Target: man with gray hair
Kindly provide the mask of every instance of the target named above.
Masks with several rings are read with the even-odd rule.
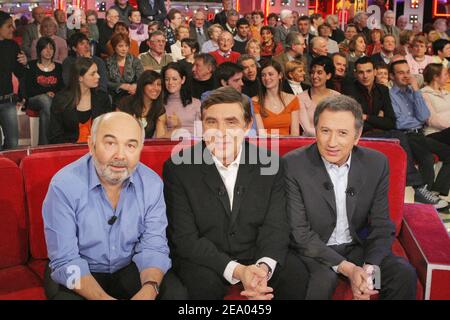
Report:
[[[366,12],[362,11],[355,13],[354,19],[354,23],[356,27],[357,31],[357,33],[362,33],[367,41],[371,43],[370,30],[367,26],[368,16]]]
[[[339,28],[339,23],[338,16],[336,15],[327,15],[326,19],[326,23],[327,23],[331,26],[332,32],[331,39],[335,41],[339,44],[341,42],[345,40],[345,36],[344,31]]]
[[[290,61],[296,60],[303,63],[305,73],[308,74],[308,70],[307,61],[306,55],[304,55],[305,47],[306,47],[304,38],[302,34],[298,32],[289,32],[286,38],[285,52],[282,53],[274,57],[273,60],[279,63],[282,67],[284,72],[286,63]]]
[[[383,21],[381,25],[381,27],[384,33],[384,35],[388,35],[389,34],[394,36],[396,40],[396,45],[399,45],[399,40],[400,32],[399,28],[395,25],[395,14],[392,10],[388,10],[384,13],[383,17]]]
[[[388,196],[389,178],[389,165],[385,156],[377,151],[357,146],[363,128],[363,113],[360,105],[353,99],[343,95],[326,98],[319,103],[314,114],[314,123],[317,141],[308,147],[294,150],[283,157],[287,197],[287,213],[291,228],[291,244],[307,266],[310,273],[307,295],[306,299],[331,299],[340,274],[349,279],[355,300],[367,300],[379,291],[381,299],[415,299],[417,277],[415,270],[405,259],[392,255],[391,246],[395,238],[395,228],[389,216]]]
[[[407,30],[408,23],[408,19],[406,15],[402,15],[398,17],[397,22],[397,26],[400,32],[406,30]]]
[[[60,170],[52,179],[43,206],[44,229],[50,262],[45,275],[45,286],[46,294],[49,299],[96,300],[112,300],[119,299],[152,300],[158,296],[162,279],[171,266],[171,262],[166,235],[167,220],[162,181],[158,175],[139,161],[144,141],[145,133],[139,121],[130,115],[122,112],[112,112],[95,118],[88,142],[89,153]]]
[[[231,32],[230,33],[234,36],[232,37],[236,36],[237,32],[237,23],[239,19],[239,13],[235,10],[232,9],[232,10],[227,11],[226,15],[227,19],[225,25],[223,26],[225,31]]]
[[[285,46],[286,48],[286,38],[289,32],[293,31],[297,31],[295,29],[292,11],[287,9],[285,9],[281,11],[280,15],[281,25],[276,27],[275,29],[274,40],[276,43],[281,42],[284,48]]]
[[[22,44],[21,48],[24,52],[29,60],[31,60],[31,48],[33,40],[37,40],[41,37],[40,30],[40,25],[45,17],[45,10],[41,7],[38,6],[32,9],[32,16],[34,20],[32,23],[26,26],[23,33]]]
[[[107,54],[106,47],[106,43],[110,40],[113,34],[113,30],[115,25],[119,20],[119,12],[115,9],[111,8],[107,10],[105,17],[105,21],[99,25],[99,35],[98,54],[101,58],[103,53],[105,57]]]

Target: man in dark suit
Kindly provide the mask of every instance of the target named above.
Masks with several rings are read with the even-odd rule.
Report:
[[[45,17],[45,12],[43,8],[38,6],[38,7],[33,8],[32,12],[32,16],[34,20],[33,23],[26,26],[23,33],[22,44],[22,49],[26,55],[29,61],[31,58],[31,46],[33,41],[39,39],[41,35],[40,34],[40,25]]]
[[[395,37],[392,35],[385,35],[382,39],[382,47],[380,52],[371,56],[371,58],[375,65],[386,64],[388,65],[391,61],[394,56],[394,51],[396,47]]]
[[[305,40],[306,50],[306,52],[309,52],[311,40],[315,37],[314,35],[310,33],[310,20],[308,16],[304,15],[299,18],[297,22],[298,31],[302,34]]]
[[[163,24],[165,17],[166,19],[167,11],[165,5],[164,0],[137,0],[138,9],[141,13],[142,17],[142,21],[147,24],[152,21],[158,21]]]
[[[163,174],[165,185],[164,193],[167,205],[169,243],[171,251],[174,270],[186,287],[190,299],[223,299],[230,285],[241,282],[244,290],[240,294],[255,299],[305,299],[307,276],[306,268],[300,259],[289,251],[289,227],[287,222],[283,175],[277,163],[278,157],[243,140],[245,132],[250,129],[252,122],[249,99],[230,87],[223,87],[212,92],[202,103],[203,142],[185,150],[165,163]],[[266,166],[261,163],[264,154]]]
[[[303,54],[304,54],[305,45],[304,38],[301,33],[295,32],[289,32],[287,35],[285,40],[286,44],[285,48],[285,52],[279,54],[272,59],[277,62],[282,66],[284,72],[285,66],[288,61],[296,60],[300,61],[305,64],[305,68],[306,68],[305,72],[308,73],[308,68],[306,58]]]
[[[205,14],[201,9],[194,14],[193,19],[193,25],[190,25],[189,37],[192,39],[196,39],[199,44],[200,49],[204,43],[209,40],[208,29],[205,23],[206,21],[206,16]]]
[[[362,131],[363,115],[361,108],[355,100],[343,95],[326,98],[320,102],[314,114],[314,120],[317,142],[311,146],[293,151],[286,155],[284,159],[288,215],[291,226],[291,234],[292,244],[307,266],[310,273],[307,299],[330,299],[334,291],[339,273],[350,280],[353,293],[355,299],[370,299],[370,296],[379,292],[381,299],[415,299],[416,279],[416,271],[405,259],[392,255],[391,246],[395,236],[395,228],[389,217],[388,197],[389,181],[389,168],[387,158],[379,152],[357,146]]]
[[[223,10],[217,14],[215,16],[214,20],[214,24],[219,24],[223,26],[225,26],[225,25],[227,21],[227,13],[228,11],[233,9],[233,1],[231,0],[223,0],[222,2],[223,6]]]

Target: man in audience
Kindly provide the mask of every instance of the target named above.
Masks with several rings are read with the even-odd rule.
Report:
[[[343,31],[339,28],[339,21],[338,16],[334,14],[329,14],[331,15],[327,15],[326,20],[327,23],[331,26],[332,32],[331,38],[339,44],[341,42],[345,40],[345,35]]]
[[[233,9],[233,1],[231,0],[222,0],[223,10],[216,14],[214,20],[214,24],[219,24],[223,26],[225,26],[225,25],[227,21],[227,12]]]
[[[244,86],[242,92],[246,95],[250,97],[254,97],[258,95],[260,88],[260,83],[258,77],[258,67],[257,62],[255,57],[245,54],[240,56],[237,62],[243,69],[243,80]]]
[[[238,20],[237,25],[237,33],[235,37],[234,36],[235,43],[234,41],[233,51],[243,54],[245,53],[246,46],[248,42],[250,34],[250,26],[249,21],[244,18],[242,18]]]
[[[432,62],[435,63],[441,63],[443,64],[445,68],[449,68],[450,50],[450,41],[445,39],[439,39],[435,41],[434,41],[432,45],[433,51],[435,55],[432,58]]]
[[[190,29],[190,38],[195,39],[196,39],[199,44],[200,48],[201,48],[204,43],[209,40],[208,29],[206,25],[205,26],[206,17],[204,11],[200,10],[194,14],[193,19],[193,27],[191,24]]]
[[[231,33],[227,31],[223,31],[219,37],[218,41],[219,49],[210,53],[214,57],[216,61],[217,65],[219,65],[224,62],[231,62],[236,63],[240,55],[238,52],[232,51],[234,44],[234,39]]]
[[[396,47],[395,37],[392,35],[385,35],[382,39],[382,43],[381,52],[378,53],[371,56],[372,59],[375,65],[382,64],[389,64],[394,56],[394,51]]]
[[[237,33],[237,22],[239,18],[239,14],[237,11],[233,10],[229,10],[227,13],[227,19],[225,25],[223,25],[224,30],[230,32],[233,36],[234,37]]]
[[[293,28],[294,23],[293,18],[292,11],[287,9],[283,9],[280,14],[281,25],[276,27],[275,29],[274,40],[276,43],[281,42],[284,48],[286,46],[286,42],[285,41],[288,33],[292,31],[296,31]]]
[[[67,19],[65,11],[60,9],[56,9],[54,12],[54,17],[56,21],[58,26],[57,31],[57,36],[58,36],[66,40],[68,39],[67,34],[68,29],[67,26]]]
[[[119,14],[117,10],[110,8],[106,13],[105,17],[105,21],[99,25],[99,38],[98,51],[97,55],[101,57],[107,57],[106,48],[106,44],[111,38],[114,32],[114,26],[119,20]]]
[[[393,35],[397,46],[399,43],[400,30],[395,26],[395,14],[392,10],[388,10],[384,13],[383,17],[383,21],[381,27],[384,33],[384,35]]]
[[[45,10],[41,7],[38,6],[32,9],[32,16],[34,20],[32,23],[27,25],[24,29],[22,37],[22,49],[26,55],[28,60],[31,60],[31,47],[33,40],[37,40],[41,37],[40,30],[40,25],[42,21],[45,17]]]
[[[310,20],[308,16],[305,15],[300,17],[299,18],[297,22],[298,31],[301,33],[305,40],[306,50],[306,52],[309,52],[310,44],[313,37],[314,39],[314,35],[310,33]]]
[[[137,0],[138,9],[141,13],[142,17],[144,23],[148,24],[150,22],[157,21],[163,25],[165,19],[167,15],[166,5],[164,0]]]
[[[367,26],[368,16],[366,12],[361,11],[357,13],[356,13],[354,17],[354,23],[356,27],[357,31],[357,33],[362,33],[367,41],[371,43],[370,30]]]
[[[213,74],[217,66],[215,58],[209,54],[202,53],[194,57],[196,58],[192,70],[193,77],[192,82],[192,96],[195,98],[200,99],[202,93],[208,91],[213,90],[215,85],[214,81]]]
[[[128,0],[114,0],[114,5],[110,7],[118,12],[119,16],[119,21],[120,21],[124,22],[127,26],[131,23],[130,22],[128,18],[133,8],[128,2]]]
[[[407,154],[407,174],[406,185],[416,187],[418,194],[423,192],[419,187],[423,185],[422,177],[415,167],[414,160],[408,140],[403,132],[395,129],[396,119],[389,93],[389,89],[385,86],[375,82],[376,70],[373,62],[369,57],[365,56],[358,59],[355,63],[355,72],[356,80],[343,87],[343,93],[354,98],[362,106],[364,124],[363,128],[362,135],[367,137],[384,138],[391,138],[398,139],[401,145]],[[421,194],[422,198],[426,199],[425,195]]]
[[[248,99],[230,86],[214,90],[201,104],[203,132],[203,141],[169,159],[163,168],[164,188],[169,224],[168,232],[174,269],[186,287],[190,299],[223,299],[232,284],[242,283],[241,295],[254,299],[304,299],[308,275],[301,259],[289,252],[289,227],[287,221],[283,174],[276,164],[278,158],[273,154],[266,155],[265,165],[258,156],[263,151],[243,139],[246,131],[250,130],[252,119]]]
[[[400,15],[397,20],[397,24],[396,24],[400,32],[405,31],[408,24],[408,20],[406,15]]]
[[[48,299],[97,300],[131,299],[138,300],[153,300],[158,296],[160,285],[165,274],[171,266],[166,235],[167,222],[163,191],[163,183],[157,174],[139,162],[140,155],[143,148],[144,131],[140,122],[130,115],[120,112],[114,112],[97,117],[94,121],[89,139],[89,153],[61,170],[53,177],[43,204],[44,229],[50,262],[45,275],[45,288]]]
[[[347,59],[345,55],[339,52],[332,55],[332,57],[333,63],[335,67],[335,71],[333,76],[327,83],[327,88],[329,88],[336,91],[341,92],[344,85],[348,80],[346,77],[347,63]]]
[[[390,93],[392,104],[396,117],[396,125],[397,129],[403,131],[407,137],[415,160],[418,164],[419,169],[424,183],[419,194],[416,189],[415,197],[415,201],[420,202],[433,202],[434,207],[438,209],[446,207],[449,203],[439,198],[439,195],[447,196],[450,188],[450,147],[438,141],[424,135],[423,128],[430,116],[430,112],[419,89],[416,78],[410,74],[410,68],[406,60],[401,60],[390,63],[390,76],[394,83]],[[434,153],[438,156],[443,165],[435,180],[434,163]]]
[[[304,55],[305,43],[303,36],[297,32],[290,32],[287,36],[285,41],[286,43],[284,52],[274,57],[273,56],[273,60],[277,62],[281,65],[284,71],[285,65],[288,61],[297,60],[302,62],[306,65],[307,61],[306,60],[306,55]],[[307,68],[304,72],[308,73]]]
[[[340,275],[349,279],[354,299],[367,300],[373,295],[380,292],[380,299],[395,300],[415,300],[417,278],[415,270],[405,259],[392,254],[391,247],[395,237],[395,228],[389,216],[388,196],[389,182],[389,165],[385,156],[377,151],[357,146],[362,131],[363,121],[362,109],[355,100],[344,95],[339,95],[324,99],[318,105],[314,114],[314,124],[316,132],[317,142],[308,147],[295,150],[287,154],[284,158],[286,189],[287,193],[287,211],[291,228],[291,245],[302,258],[310,273],[307,295],[307,299],[331,299]]]
[[[311,24],[310,29],[310,33],[315,34],[313,35],[318,36],[318,27],[323,24],[324,21],[323,20],[322,14],[318,13],[313,13],[315,14],[310,15],[310,20]]]
[[[63,80],[66,86],[69,82],[70,78],[70,74],[72,66],[75,62],[77,57],[81,57],[92,58],[95,63],[96,63],[99,76],[100,76],[98,88],[104,92],[108,92],[108,78],[106,66],[103,60],[100,58],[91,54],[90,45],[89,40],[86,35],[80,32],[78,32],[73,34],[68,40],[69,49],[70,49],[68,57],[64,60],[62,64]]]
[[[307,66],[310,66],[311,61],[316,57],[321,56],[328,56],[328,52],[327,43],[326,39],[323,38],[319,36],[312,38],[312,40],[310,46],[310,51],[307,55]]]
[[[166,39],[164,32],[158,30],[154,32],[150,35],[149,42],[150,49],[148,52],[139,54],[139,57],[145,70],[153,70],[157,72],[160,72],[162,68],[172,61],[172,55],[165,53]]]
[[[348,54],[349,52],[349,45],[352,38],[357,34],[357,30],[355,25],[353,24],[347,24],[345,27],[345,34],[344,32],[345,39],[340,43],[339,44],[339,49],[341,53]]]

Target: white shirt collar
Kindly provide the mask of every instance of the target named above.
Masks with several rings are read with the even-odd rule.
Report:
[[[335,164],[328,161],[322,156],[321,157],[324,163],[327,170],[327,171],[331,169],[332,168],[338,167],[339,168],[346,166],[348,168],[350,168],[352,154],[351,156],[351,153],[348,159],[343,165],[339,166],[338,166]]]
[[[216,166],[219,170],[228,170],[239,166],[242,154],[242,146],[243,145],[239,146],[239,151],[235,160],[231,162],[228,166],[223,165],[223,163],[211,153],[212,158]]]

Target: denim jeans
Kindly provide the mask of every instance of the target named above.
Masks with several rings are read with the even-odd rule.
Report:
[[[18,143],[19,133],[16,105],[15,103],[5,103],[0,105],[0,126],[2,129],[4,136],[4,143],[3,148],[0,143],[0,150],[5,149],[9,149],[17,147]]]
[[[53,98],[46,94],[42,94],[29,98],[28,104],[31,109],[35,111],[39,111],[39,145],[44,145],[49,144],[48,139],[48,134],[50,118],[50,111],[52,100]]]

